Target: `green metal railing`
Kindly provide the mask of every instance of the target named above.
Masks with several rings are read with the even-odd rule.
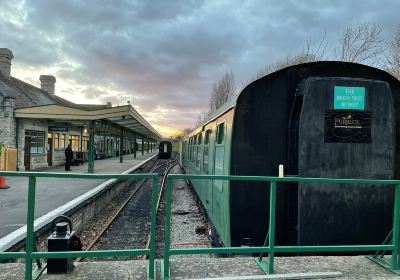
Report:
[[[400,261],[399,252],[400,191],[400,180],[378,180],[356,179],[339,179],[317,178],[285,177],[247,176],[199,175],[172,174],[167,177],[166,191],[165,222],[165,242],[164,257],[161,270],[163,279],[170,279],[170,255],[200,254],[221,254],[244,253],[268,253],[268,264],[264,263],[261,259],[257,258],[256,261],[261,268],[268,274],[274,274],[274,255],[278,252],[328,252],[363,251],[380,251],[392,253],[390,265],[382,262],[376,262],[395,272],[399,272]],[[367,245],[346,245],[324,246],[275,246],[275,236],[276,186],[278,182],[298,182],[321,183],[354,184],[364,184],[395,185],[395,193],[393,223],[392,240],[391,244]],[[171,199],[172,187],[172,182],[179,179],[190,180],[217,180],[240,181],[258,181],[269,182],[270,192],[268,246],[248,247],[196,248],[180,248],[176,249],[170,248]]]
[[[0,176],[27,177],[29,182],[28,188],[27,225],[25,252],[0,252],[0,259],[25,259],[25,280],[31,280],[33,275],[40,273],[42,268],[33,269],[32,260],[37,259],[59,258],[96,257],[129,256],[148,256],[148,270],[147,275],[149,279],[155,279],[155,253],[156,207],[158,188],[158,175],[154,173],[144,174],[84,174],[68,173],[22,172],[0,172]],[[88,179],[151,179],[153,183],[152,191],[151,212],[150,241],[150,245],[149,249],[109,250],[87,251],[51,252],[35,252],[34,220],[35,206],[36,180],[38,177],[45,178],[65,178]]]

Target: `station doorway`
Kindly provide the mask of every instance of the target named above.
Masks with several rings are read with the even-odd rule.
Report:
[[[53,133],[48,133],[48,138],[47,155],[47,162],[49,167],[53,165],[52,159],[53,155],[53,136],[52,138]]]
[[[29,171],[30,169],[30,160],[31,142],[31,137],[29,136],[25,136],[24,154],[24,163],[25,171]]]

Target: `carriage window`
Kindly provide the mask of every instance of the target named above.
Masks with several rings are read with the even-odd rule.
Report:
[[[208,145],[209,144],[209,140],[211,132],[211,130],[207,130],[205,134],[205,138],[204,142],[205,140],[205,145]]]
[[[198,136],[198,144],[201,145],[202,143],[202,134],[201,132]]]
[[[218,125],[217,130],[217,144],[222,144],[224,140],[224,123],[222,123]]]
[[[225,155],[224,151],[225,147],[221,145],[215,147],[214,164],[214,174],[217,175],[223,175],[224,171],[224,157]],[[221,180],[214,180],[214,184],[220,192],[223,192],[223,181]]]

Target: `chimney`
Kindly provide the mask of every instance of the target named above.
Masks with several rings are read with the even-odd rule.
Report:
[[[14,109],[15,107],[15,98],[11,96],[4,96],[3,101],[3,105],[6,107],[10,107],[8,108]]]
[[[41,75],[39,79],[41,82],[41,89],[46,91],[51,94],[55,94],[55,87],[56,79],[54,76],[50,75]]]
[[[12,51],[6,48],[0,48],[0,72],[4,77],[8,79],[10,78],[11,68],[11,60],[13,59],[13,55]]]
[[[111,108],[112,107],[112,103],[111,102],[107,102],[106,107],[107,108]]]

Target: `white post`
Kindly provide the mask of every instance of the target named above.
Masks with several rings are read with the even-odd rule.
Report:
[[[284,177],[284,166],[285,165],[281,164],[279,166],[279,172],[278,177]]]

